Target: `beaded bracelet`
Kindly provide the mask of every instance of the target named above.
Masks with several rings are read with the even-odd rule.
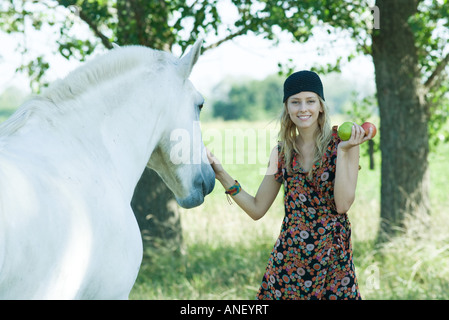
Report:
[[[225,191],[225,193],[230,195],[233,196],[237,195],[241,190],[241,186],[237,180],[235,180],[235,184]]]
[[[232,202],[229,197],[229,195],[234,196],[238,194],[241,190],[241,186],[237,180],[236,179],[234,185],[230,187],[230,188],[225,191],[226,196],[227,195],[228,201],[231,205],[232,203]]]

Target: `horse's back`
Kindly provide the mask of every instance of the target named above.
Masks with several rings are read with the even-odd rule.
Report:
[[[67,158],[65,163],[59,158],[56,164],[50,157],[45,163],[45,157],[16,147],[0,150],[0,298],[9,299],[64,299],[125,298],[135,280],[140,263],[142,247],[137,225],[128,203],[124,203],[114,185],[105,179],[100,171],[96,177],[92,172],[83,172],[76,160]],[[132,272],[127,272],[135,279],[122,279],[116,275],[130,268]]]

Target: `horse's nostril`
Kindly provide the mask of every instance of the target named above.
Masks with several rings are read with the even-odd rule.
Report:
[[[215,186],[215,177],[214,177],[209,181],[211,182],[207,183],[207,189],[205,193],[205,195],[210,194],[213,190]]]
[[[205,196],[209,194],[214,188],[215,181],[212,182],[214,183],[212,183],[205,181],[202,183],[202,187],[203,195]]]

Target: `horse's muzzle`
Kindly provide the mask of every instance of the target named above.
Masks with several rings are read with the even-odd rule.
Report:
[[[186,198],[176,198],[179,205],[184,208],[188,209],[196,207],[202,204],[206,195],[210,194],[214,188],[215,184],[215,174],[211,166],[207,164],[203,164],[201,169],[201,173],[197,175],[193,182],[193,186]]]

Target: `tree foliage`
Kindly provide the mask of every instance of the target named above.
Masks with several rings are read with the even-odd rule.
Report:
[[[0,2],[0,30],[12,34],[25,35],[29,28],[39,31],[48,26],[55,28],[59,34],[57,42],[57,50],[59,54],[67,59],[73,58],[82,61],[92,54],[99,45],[110,50],[114,42],[120,44],[137,44],[168,51],[173,51],[176,47],[182,52],[198,38],[213,34],[218,40],[203,47],[203,52],[250,31],[257,31],[254,23],[246,23],[226,26],[222,24],[222,20],[217,8],[219,0],[172,1],[154,0],[44,0],[40,1],[32,0],[11,0]],[[39,91],[40,87],[46,84],[43,78],[46,70],[50,67],[44,56],[31,56],[17,69],[29,74],[31,78],[31,86],[34,91]],[[91,33],[89,37],[79,34],[73,33],[72,29],[75,25],[80,23],[88,26]],[[25,36],[18,46],[18,53],[25,57],[29,49]],[[242,18],[249,16],[249,7],[243,6],[239,8],[239,13]]]

